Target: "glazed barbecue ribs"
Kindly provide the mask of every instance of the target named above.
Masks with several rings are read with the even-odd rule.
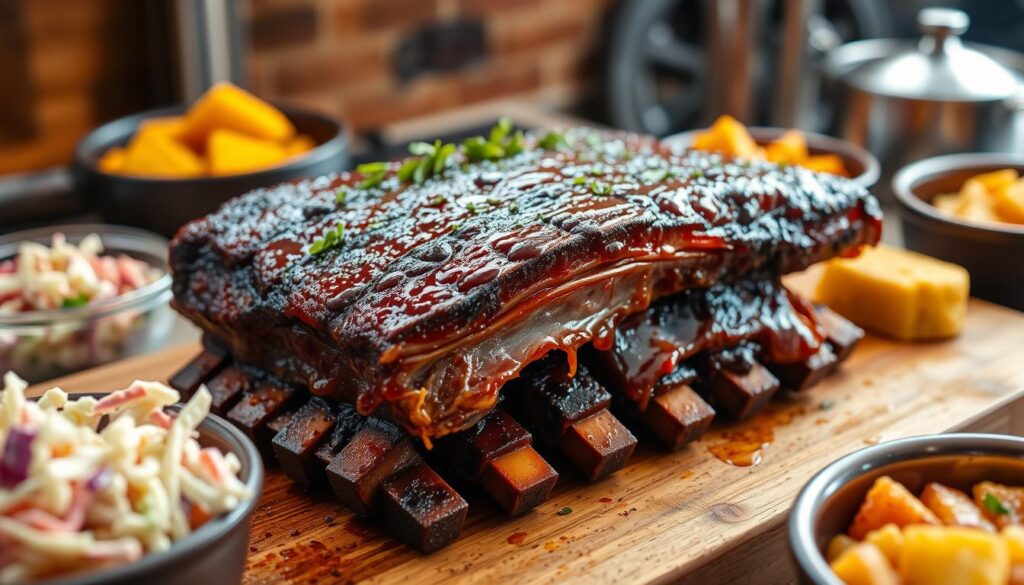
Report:
[[[230,201],[217,212],[183,226],[171,245],[175,307],[238,361],[316,394],[354,404],[361,415],[381,414],[426,441],[473,427],[497,405],[500,389],[547,355],[563,351],[574,374],[578,349],[599,355],[593,362],[602,381],[641,405],[673,384],[692,380],[686,368],[700,369],[715,397],[716,371],[750,371],[746,364],[763,355],[779,376],[829,348],[813,308],[788,294],[778,282],[781,275],[878,241],[882,217],[877,202],[866,190],[847,179],[671,147],[652,138],[579,129],[565,132],[557,142],[528,136],[521,152],[493,161],[470,161],[458,152],[423,176],[410,178],[402,163],[261,189]],[[721,401],[729,411],[729,393],[723,389]]]

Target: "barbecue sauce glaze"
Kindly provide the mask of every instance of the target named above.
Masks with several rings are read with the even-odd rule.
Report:
[[[591,341],[599,350],[611,348],[623,319],[646,310],[653,301],[692,289],[716,291],[715,284],[756,279],[767,286],[753,297],[736,294],[714,302],[741,315],[751,302],[765,309],[755,317],[764,332],[780,331],[809,316],[787,301],[776,277],[833,256],[854,254],[860,245],[878,241],[881,212],[873,196],[849,180],[758,162],[736,161],[709,153],[675,150],[651,138],[578,129],[566,133],[570,147],[554,150],[539,148],[531,138],[524,153],[499,161],[467,163],[456,155],[447,169],[418,185],[398,180],[396,162],[382,183],[367,189],[357,187],[366,178],[355,172],[292,183],[250,193],[225,204],[218,212],[184,226],[171,245],[176,308],[229,348],[235,357],[324,394],[354,402],[364,415],[386,405],[393,418],[424,439],[458,431],[476,422],[495,404],[499,389],[528,364],[555,350],[565,351],[573,364],[577,349]],[[642,387],[671,360],[685,358],[687,332],[680,329],[681,344],[636,366]],[[817,346],[812,322],[778,349],[780,359],[800,359]],[[346,235],[340,248],[312,256],[307,250],[313,241],[341,223]],[[697,337],[721,340],[738,339],[746,334],[725,322]]]

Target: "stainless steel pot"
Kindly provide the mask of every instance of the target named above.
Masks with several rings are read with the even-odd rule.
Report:
[[[838,108],[832,131],[847,140],[865,148],[882,162],[884,177],[889,176],[905,163],[941,154],[960,152],[1020,151],[1024,145],[1024,95],[1021,91],[1024,78],[1024,55],[999,48],[961,42],[960,37],[968,28],[969,17],[961,11],[942,8],[928,8],[919,12],[918,21],[923,37],[919,42],[878,39],[848,43],[831,52],[826,59],[827,73],[834,83]]]

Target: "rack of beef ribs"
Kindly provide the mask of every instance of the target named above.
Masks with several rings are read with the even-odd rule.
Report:
[[[213,410],[236,424],[290,477],[307,488],[329,490],[356,513],[382,518],[396,536],[420,550],[432,550],[456,538],[466,517],[467,503],[448,483],[475,482],[510,514],[525,513],[546,499],[560,474],[536,449],[556,451],[587,479],[596,480],[625,466],[637,442],[635,422],[674,450],[701,436],[718,413],[730,420],[752,416],[780,390],[802,391],[832,371],[864,333],[826,308],[812,306],[783,287],[782,275],[877,242],[881,223],[877,201],[850,181],[800,169],[673,149],[652,138],[577,129],[553,141],[527,138],[519,151],[498,160],[469,160],[460,152],[422,177],[405,172],[423,161],[386,162],[361,172],[304,180],[246,194],[182,228],[170,246],[175,308],[202,328],[207,350],[171,379],[185,395],[205,383],[213,396]]]

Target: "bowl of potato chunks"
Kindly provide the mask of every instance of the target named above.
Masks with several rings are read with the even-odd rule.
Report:
[[[898,207],[904,244],[909,249],[962,266],[969,271],[971,279],[971,295],[1024,311],[1024,270],[1017,269],[1015,264],[1024,254],[1024,153],[970,153],[941,156],[922,160],[906,166],[894,176],[892,187]]]
[[[789,516],[789,544],[802,582],[817,585],[1024,585],[1024,438],[1003,435],[958,433],[915,437],[882,443],[847,455],[820,471],[801,491]]]
[[[227,82],[213,86],[193,104],[145,112],[112,121],[92,131],[76,147],[74,169],[75,185],[87,202],[110,222],[145,228],[169,237],[185,222],[213,211],[223,202],[247,191],[305,177],[316,177],[348,169],[349,153],[341,124],[331,118],[306,110],[273,105]]]

